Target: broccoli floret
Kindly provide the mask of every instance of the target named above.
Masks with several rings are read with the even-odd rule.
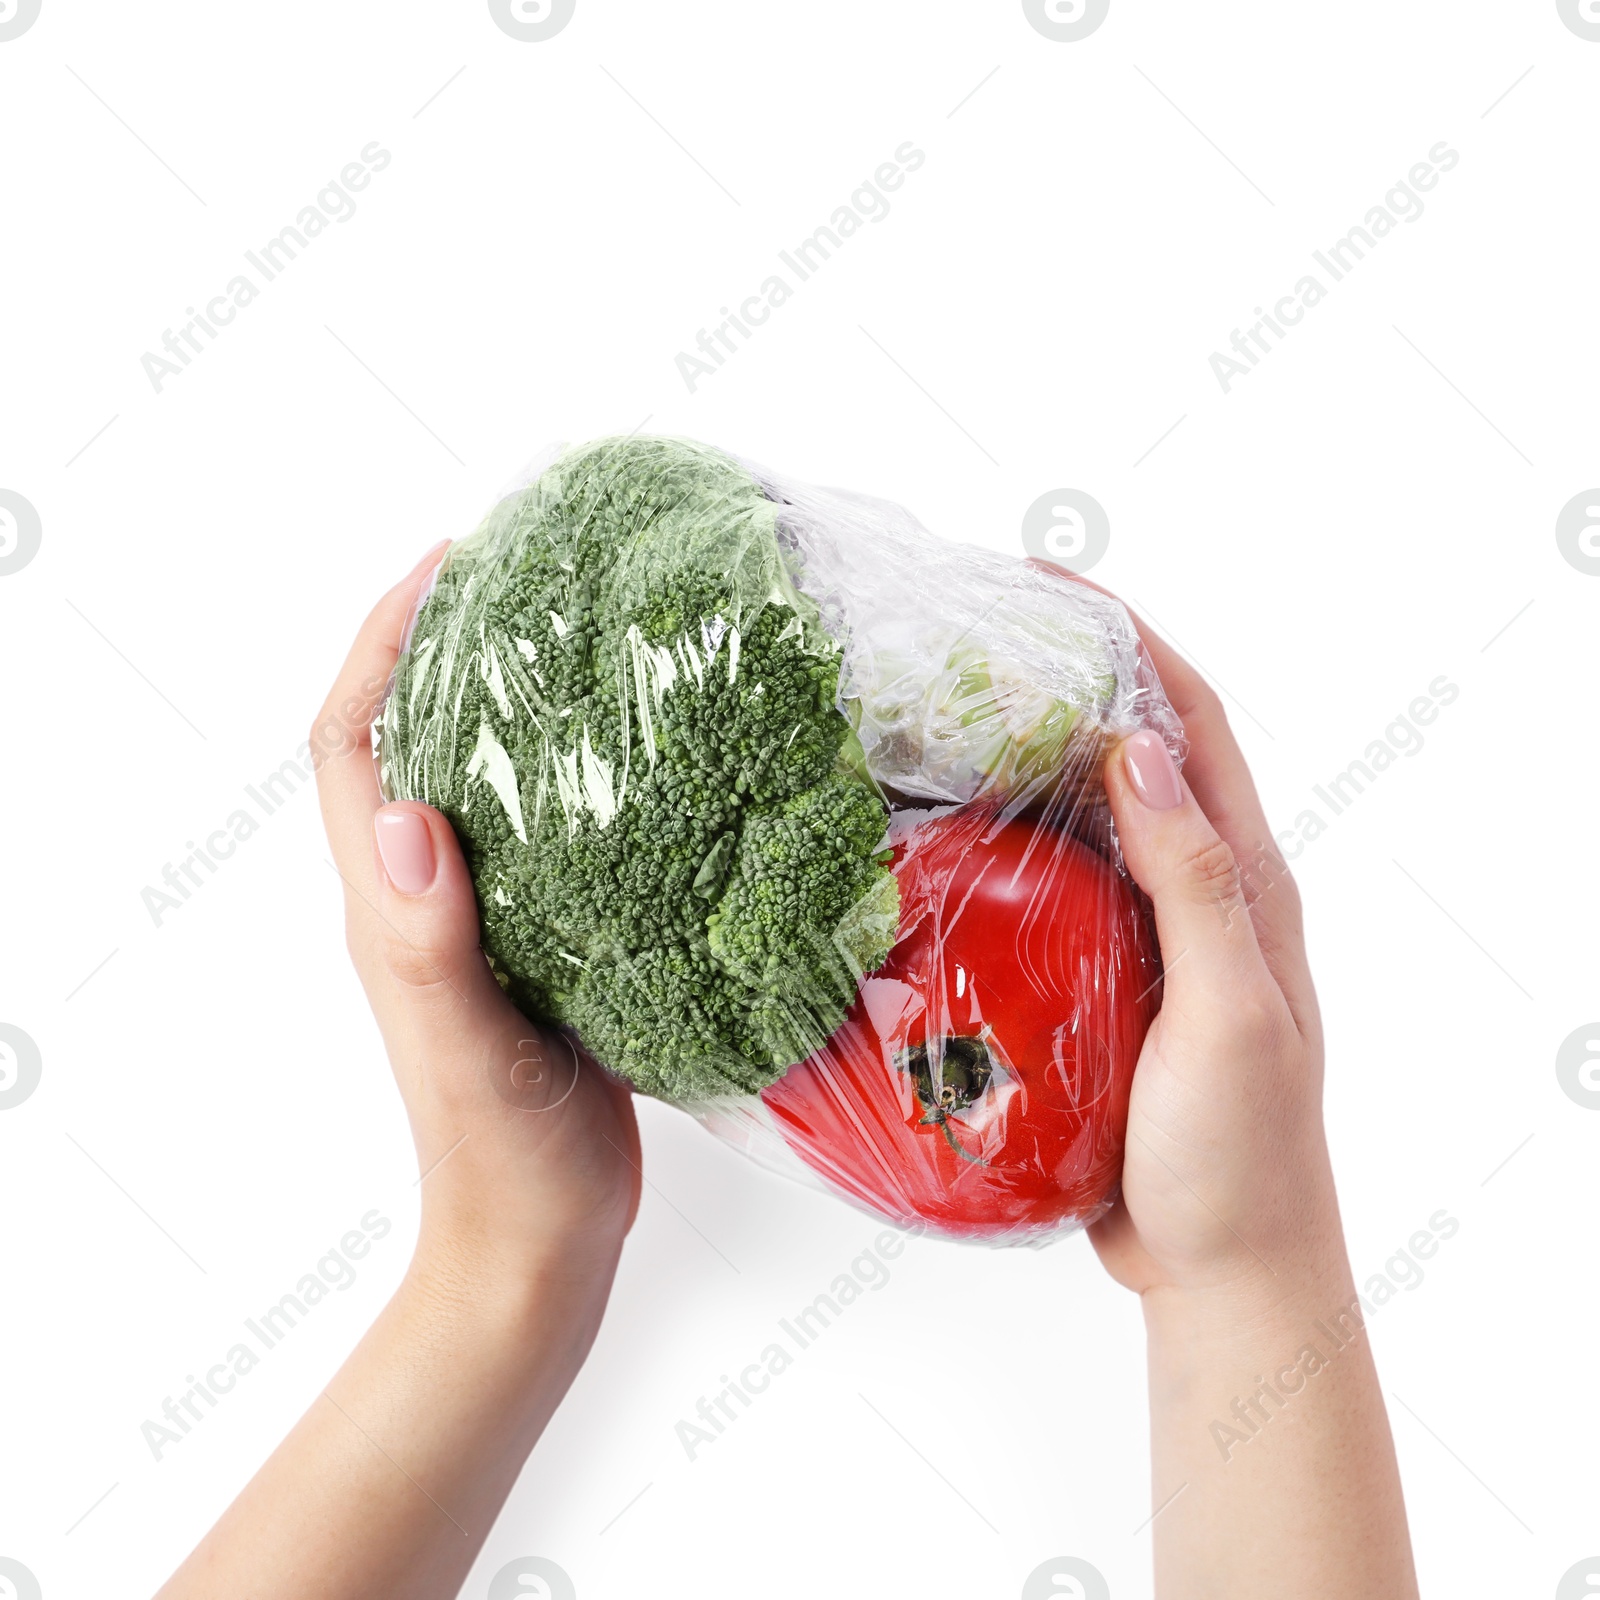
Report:
[[[773,810],[748,819],[739,841],[737,864],[717,909],[707,921],[711,951],[732,971],[753,985],[767,985],[786,967],[815,968],[824,957],[811,946],[817,928],[835,929],[883,874],[873,854],[883,834],[883,812],[876,795],[852,778],[832,775]]]
[[[883,962],[894,936],[899,901],[880,852],[888,816],[881,795],[840,757],[851,728],[838,706],[839,651],[783,563],[774,506],[731,458],[682,440],[603,440],[567,453],[449,554],[402,655],[378,732],[384,794],[438,805],[460,835],[479,896],[484,948],[508,993],[533,1018],[569,1025],[595,1057],[645,1092],[681,1102],[760,1089],[817,1046],[841,1023],[860,976]]]

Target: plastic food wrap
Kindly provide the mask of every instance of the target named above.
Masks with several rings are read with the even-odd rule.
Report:
[[[374,732],[383,795],[436,805],[456,826],[479,894],[484,950],[506,992],[533,1019],[565,1029],[593,1059],[647,1093],[677,1104],[763,1164],[810,1180],[898,1224],[996,1244],[1043,1243],[1102,1214],[1116,1194],[1133,1066],[1160,993],[1160,961],[1146,905],[1120,866],[1099,774],[1109,746],[1137,729],[1155,729],[1181,757],[1181,732],[1121,604],[1059,573],[931,536],[902,508],[864,496],[794,484],[707,446],[669,438],[616,438],[561,451],[449,551],[419,606]]]

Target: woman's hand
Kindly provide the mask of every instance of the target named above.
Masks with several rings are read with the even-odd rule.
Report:
[[[1106,762],[1106,783],[1125,862],[1153,902],[1166,976],[1161,1008],[1146,1038],[1132,1087],[1121,1202],[1090,1234],[1111,1275],[1141,1295],[1148,1330],[1156,1593],[1163,1600],[1292,1600],[1361,1595],[1364,1600],[1413,1600],[1417,1592],[1394,1449],[1343,1239],[1321,1112],[1323,1041],[1304,943],[1300,903],[1216,694],[1172,651],[1142,625],[1140,631],[1191,745],[1182,776],[1154,733],[1133,735]]]
[[[1343,1248],[1321,1114],[1323,1048],[1317,1003],[1307,962],[1299,894],[1268,827],[1248,769],[1216,695],[1187,663],[1142,625],[1141,633],[1191,747],[1181,777],[1158,735],[1144,732],[1126,740],[1106,765],[1106,783],[1127,867],[1153,901],[1166,975],[1162,1006],[1144,1044],[1132,1091],[1121,1204],[1093,1232],[1094,1243],[1115,1279],[1142,1294],[1160,1287],[1209,1292],[1232,1286],[1270,1293],[1272,1280],[1319,1264]]]
[[[479,923],[473,886],[453,830],[440,812],[415,802],[381,803],[368,726],[395,663],[409,615],[442,553],[437,548],[380,601],[361,629],[317,722],[318,784],[325,826],[345,892],[347,944],[384,1039],[418,1148],[423,1216],[415,1271],[479,1279],[545,1273],[610,1275],[639,1200],[639,1145],[630,1092],[576,1052],[565,1038],[532,1025],[503,994],[479,946]]]
[[[400,1288],[340,1371],[161,1592],[161,1600],[315,1594],[325,1600],[422,1600],[457,1592],[518,1473],[591,1348],[640,1190],[639,1145],[629,1092],[529,1022],[505,999],[479,947],[474,889],[448,822],[426,805],[381,803],[367,729],[394,666],[410,611],[440,552],[435,549],[381,601],[362,628],[313,732],[323,816],[345,892],[347,938],[408,1110],[421,1168],[422,1220],[416,1254]]]

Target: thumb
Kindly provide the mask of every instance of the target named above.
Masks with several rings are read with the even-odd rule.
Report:
[[[1105,781],[1124,858],[1132,876],[1153,902],[1166,976],[1166,995],[1187,1008],[1192,1001],[1207,1009],[1235,1010],[1243,986],[1271,982],[1257,942],[1234,853],[1198,805],[1159,735],[1143,730],[1124,741],[1106,760]]]
[[[392,1044],[460,1046],[471,1030],[482,1031],[486,1022],[498,1032],[511,1010],[480,947],[478,908],[473,885],[453,829],[442,813],[419,803],[402,801],[380,807],[374,814],[377,890],[373,936],[376,985],[371,996],[381,1027]]]

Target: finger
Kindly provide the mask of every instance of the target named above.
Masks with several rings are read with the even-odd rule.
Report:
[[[1243,889],[1264,958],[1302,1024],[1314,1013],[1315,1003],[1305,946],[1303,911],[1298,888],[1267,821],[1255,784],[1218,695],[1192,666],[1138,618],[1134,618],[1161,680],[1182,722],[1190,745],[1183,774],[1207,818],[1233,851],[1240,868]]]
[[[399,802],[376,809],[369,827],[370,872],[374,882],[364,936],[353,940],[353,954],[396,1064],[454,1060],[478,1047],[504,1053],[506,1029],[534,1032],[507,1001],[481,949],[478,907],[470,874],[449,821],[433,808],[414,802]]]
[[[373,816],[381,802],[371,751],[371,721],[395,666],[406,626],[427,580],[449,542],[445,540],[426,553],[412,571],[381,598],[363,624],[311,731],[311,745],[323,817],[337,869],[348,884],[370,894],[374,883],[370,842]]]
[[[1218,834],[1234,852],[1262,954],[1302,1027],[1315,1017],[1315,999],[1305,948],[1302,906],[1298,889],[1268,824],[1251,773],[1227,719],[1222,702],[1202,676],[1129,607],[1129,612],[1168,698],[1183,726],[1189,742],[1183,776],[1189,788]],[[1051,563],[1034,562],[1111,598],[1118,598],[1096,583]]]
[[[1122,742],[1106,761],[1105,781],[1126,865],[1153,903],[1165,972],[1164,1006],[1198,1019],[1206,1029],[1231,1029],[1237,1017],[1284,1005],[1260,952],[1232,848],[1217,832],[1180,775],[1160,735],[1145,730]]]
[[[1185,762],[1185,776],[1210,820],[1235,849],[1243,865],[1253,860],[1262,847],[1271,843],[1271,835],[1250,771],[1230,727],[1220,698],[1202,676],[1142,618],[1111,592],[1087,578],[1050,563],[1036,562],[1125,606],[1148,653],[1167,696],[1190,738],[1191,748]]]
[[[1242,865],[1252,861],[1262,849],[1271,847],[1271,834],[1254,782],[1220,698],[1204,678],[1144,621],[1129,610],[1163,686],[1189,738],[1191,747],[1185,763],[1186,775],[1208,817],[1239,854]]]

